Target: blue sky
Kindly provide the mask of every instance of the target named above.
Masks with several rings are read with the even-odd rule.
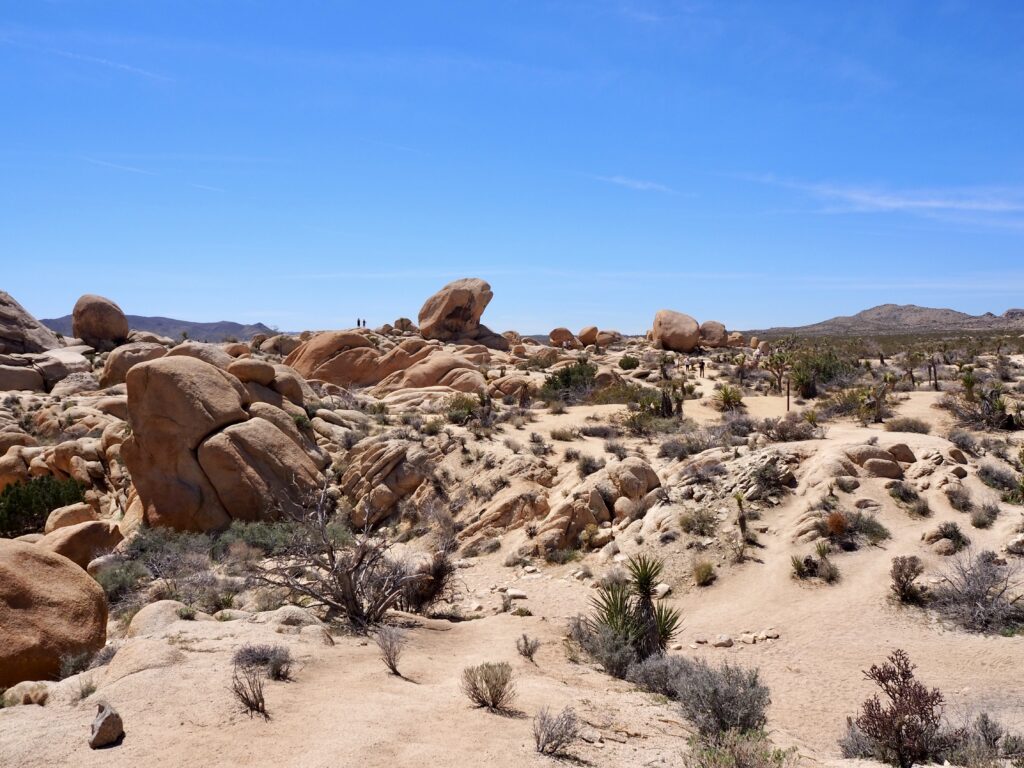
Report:
[[[1024,5],[1016,2],[661,2],[657,0],[525,2],[295,2],[0,1],[0,284],[40,318],[65,314],[84,291],[111,296],[129,313],[274,324],[285,329],[346,327],[359,315],[374,324],[416,314],[425,297],[456,276],[483,276],[496,292],[483,320],[494,328],[544,332],[557,325],[644,330],[659,307],[671,307],[736,328],[812,322],[886,302],[946,306],[977,313],[1024,305]]]

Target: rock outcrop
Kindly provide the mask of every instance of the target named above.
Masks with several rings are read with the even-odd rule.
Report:
[[[710,320],[700,324],[699,332],[700,344],[707,347],[714,348],[719,348],[728,346],[729,340],[729,336],[725,326],[721,322]]]
[[[56,678],[63,657],[96,652],[104,645],[106,637],[107,605],[103,591],[92,577],[65,557],[47,551],[33,544],[0,538],[0,688],[12,686],[23,681]]]
[[[19,353],[40,353],[60,346],[60,342],[54,333],[44,326],[30,314],[8,293],[0,290],[0,354]]]
[[[418,315],[420,333],[426,339],[434,339],[443,341],[471,343],[475,341],[495,349],[508,349],[508,341],[480,324],[482,313],[493,297],[490,285],[486,281],[476,278],[466,278],[450,282],[425,302]]]
[[[696,320],[688,315],[671,310],[662,309],[656,313],[652,330],[652,340],[660,347],[667,350],[686,353],[693,351],[698,346],[700,339],[700,327]]]
[[[290,436],[282,428],[291,417],[284,413],[276,421],[250,413],[250,393],[238,379],[211,364],[190,356],[170,356],[134,366],[127,375],[128,411],[134,434],[120,448],[135,484],[144,519],[151,525],[162,525],[180,530],[209,531],[225,529],[232,520],[273,519],[301,504],[320,480],[320,468],[310,456],[316,454],[316,444],[296,430]]]
[[[79,298],[74,307],[72,315],[72,334],[88,345],[100,350],[108,350],[127,341],[129,330],[128,320],[119,306],[109,299],[97,295],[87,294]]]

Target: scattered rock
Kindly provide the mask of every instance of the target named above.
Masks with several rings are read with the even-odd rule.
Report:
[[[91,727],[91,735],[89,741],[90,748],[97,749],[113,745],[119,742],[124,735],[123,721],[118,712],[108,702],[99,702],[98,711]]]

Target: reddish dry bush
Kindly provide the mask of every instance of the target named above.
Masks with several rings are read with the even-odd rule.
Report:
[[[845,537],[849,530],[849,521],[845,513],[841,511],[833,511],[826,517],[826,527],[830,538],[836,539],[840,539]]]

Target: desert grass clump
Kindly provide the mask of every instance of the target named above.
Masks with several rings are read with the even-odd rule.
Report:
[[[550,435],[552,440],[559,441],[570,442],[575,440],[579,437],[579,433],[575,430],[570,428],[555,428],[551,430]]]
[[[685,512],[681,514],[679,520],[681,529],[686,532],[695,535],[707,537],[714,535],[716,531],[718,522],[716,514],[710,509],[705,506],[691,512]]]
[[[977,474],[979,479],[991,488],[1006,493],[1014,492],[1018,487],[1018,479],[1011,470],[1000,466],[991,462],[984,462],[978,469]]]
[[[924,572],[924,567],[919,557],[912,555],[910,556],[898,556],[893,559],[890,571],[892,590],[900,602],[907,604],[920,604],[924,598],[924,588],[915,582]]]
[[[706,559],[698,559],[693,563],[692,570],[694,581],[697,586],[703,587],[708,586],[714,582],[716,577],[713,563]]]
[[[783,750],[775,747],[763,731],[752,731],[746,732],[730,731],[713,741],[698,739],[692,741],[691,750],[684,759],[685,768],[792,768],[800,764],[795,749]]]
[[[968,431],[961,429],[952,429],[948,435],[947,438],[952,444],[966,454],[974,456],[979,455],[981,449],[975,437]]]
[[[909,504],[917,500],[919,497],[917,490],[910,484],[905,481],[897,480],[892,483],[888,488],[890,496],[899,503],[905,504]]]
[[[534,657],[541,644],[540,640],[535,638],[531,638],[524,632],[516,641],[516,647],[519,654],[531,662],[534,662]]]
[[[970,520],[973,527],[980,529],[987,529],[995,522],[999,514],[999,505],[993,502],[989,501],[983,504],[972,512]]]
[[[399,667],[399,662],[407,642],[406,632],[396,627],[390,626],[382,626],[376,632],[374,637],[379,650],[381,659],[392,675],[402,677]]]
[[[235,664],[234,668],[231,686],[231,691],[246,713],[251,717],[255,714],[261,716],[266,720],[270,719],[266,706],[262,670],[258,667],[248,667]]]
[[[892,432],[902,432],[922,434],[930,434],[932,426],[929,423],[921,419],[913,417],[896,417],[888,420],[885,424],[885,430]]]
[[[515,699],[515,685],[511,666],[506,662],[487,662],[482,664],[465,668],[463,671],[461,687],[466,696],[478,707],[482,707],[494,712],[506,712],[512,709]]]
[[[628,451],[624,445],[616,441],[609,440],[604,443],[604,447],[605,451],[613,455],[621,461],[627,457]]]
[[[952,545],[955,552],[959,552],[970,545],[970,541],[964,534],[957,522],[948,521],[940,524],[936,531],[937,538],[948,540]]]
[[[605,464],[604,459],[599,459],[585,454],[578,457],[577,462],[577,471],[581,479],[585,478],[603,468]]]
[[[536,751],[540,754],[552,756],[562,754],[565,750],[578,736],[580,729],[578,719],[573,709],[567,707],[556,715],[546,707],[539,711],[533,722],[533,732]]]
[[[947,499],[954,510],[961,512],[970,512],[973,508],[973,500],[969,491],[965,486],[958,484],[951,484],[946,487],[945,492]]]
[[[281,681],[291,679],[291,668],[294,662],[289,649],[282,645],[256,644],[245,644],[236,651],[233,657],[233,662],[236,667],[249,668],[264,671],[268,678]]]

